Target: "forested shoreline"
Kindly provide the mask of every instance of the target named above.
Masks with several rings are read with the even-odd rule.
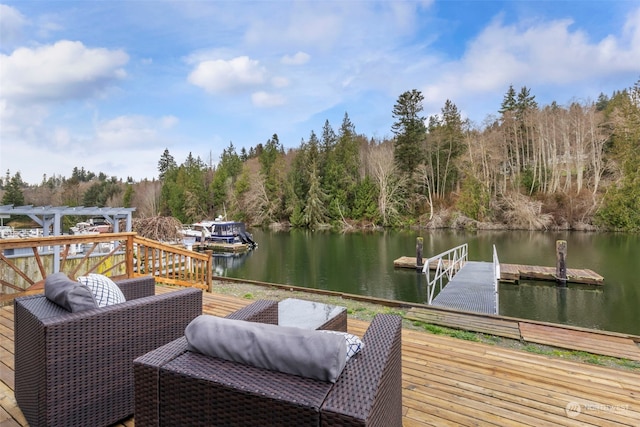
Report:
[[[276,133],[264,143],[238,151],[231,142],[215,165],[191,154],[179,164],[166,148],[158,161],[158,179],[138,182],[75,168],[70,177],[45,177],[40,185],[26,185],[18,172],[7,171],[1,187],[2,203],[15,205],[116,206],[135,207],[137,217],[171,216],[186,224],[221,215],[257,226],[286,226],[316,229],[363,229],[389,227],[546,230],[551,229],[640,231],[640,80],[631,87],[608,95],[600,94],[595,101],[576,101],[564,106],[554,103],[539,107],[529,88],[509,88],[497,113],[476,124],[463,119],[457,106],[448,99],[438,115],[422,117],[423,94],[415,89],[401,94],[390,113],[394,119],[390,138],[376,139],[358,133],[347,112],[337,130],[327,120],[322,129],[311,131],[298,147],[285,150]]]

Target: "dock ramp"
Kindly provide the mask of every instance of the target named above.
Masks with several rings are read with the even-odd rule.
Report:
[[[427,304],[457,310],[488,314],[498,314],[499,307],[498,298],[498,280],[500,276],[500,268],[495,247],[493,249],[493,262],[476,262],[468,261],[468,250],[465,244],[435,256],[426,261],[423,271],[427,278]],[[428,266],[434,263],[441,267],[432,272]],[[434,296],[436,285],[439,285],[439,293]]]
[[[430,305],[458,310],[489,314],[498,314],[498,302],[495,284],[493,263],[483,262],[468,261],[464,265],[438,294],[432,301]]]

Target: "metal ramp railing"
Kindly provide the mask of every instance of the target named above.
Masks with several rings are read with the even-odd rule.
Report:
[[[495,303],[496,310],[496,314],[498,314],[499,308],[499,283],[501,275],[500,267],[500,263],[498,257],[497,250],[495,244],[493,246],[493,263],[494,281]]]
[[[457,273],[468,260],[468,244],[466,243],[461,245],[427,259],[423,266],[423,272],[426,276],[427,282],[427,303],[431,305],[435,292],[436,284],[439,284],[439,292],[443,287],[443,281],[446,277],[447,283]],[[433,278],[431,277],[433,269]]]

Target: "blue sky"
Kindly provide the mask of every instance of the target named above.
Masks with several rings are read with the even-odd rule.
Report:
[[[284,1],[169,1],[145,0],[80,1],[19,1],[0,2],[0,174],[20,172],[24,181],[35,184],[52,175],[70,176],[73,167],[136,180],[157,178],[157,163],[166,147],[180,164],[190,153],[214,164],[231,142],[238,151],[265,142],[275,133],[285,148],[295,148],[313,132],[320,135],[326,119],[337,131],[346,112],[359,133],[379,139],[391,136],[392,108],[401,93],[415,88],[424,94],[424,116],[438,113],[448,98],[479,127],[488,116],[496,113],[510,84],[517,90],[526,85],[540,105],[595,100],[599,94],[631,87],[640,77],[640,2],[628,0],[598,1]]]

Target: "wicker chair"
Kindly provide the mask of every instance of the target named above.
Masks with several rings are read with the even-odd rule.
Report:
[[[186,324],[202,313],[202,291],[197,289],[185,289],[155,296],[155,282],[152,276],[124,280],[116,282],[127,299],[125,303],[73,313],[51,302],[43,295],[18,298],[14,301],[15,331],[15,398],[30,426],[108,426],[134,413],[134,382],[132,361],[136,358],[183,335]]]
[[[392,315],[381,314],[376,316],[363,337],[365,348],[349,362],[335,384],[240,364],[188,351],[185,337],[180,338],[135,360],[134,365],[136,396],[136,426],[171,426],[178,425],[201,426],[380,426],[389,427],[402,426],[401,362],[401,317]]]

